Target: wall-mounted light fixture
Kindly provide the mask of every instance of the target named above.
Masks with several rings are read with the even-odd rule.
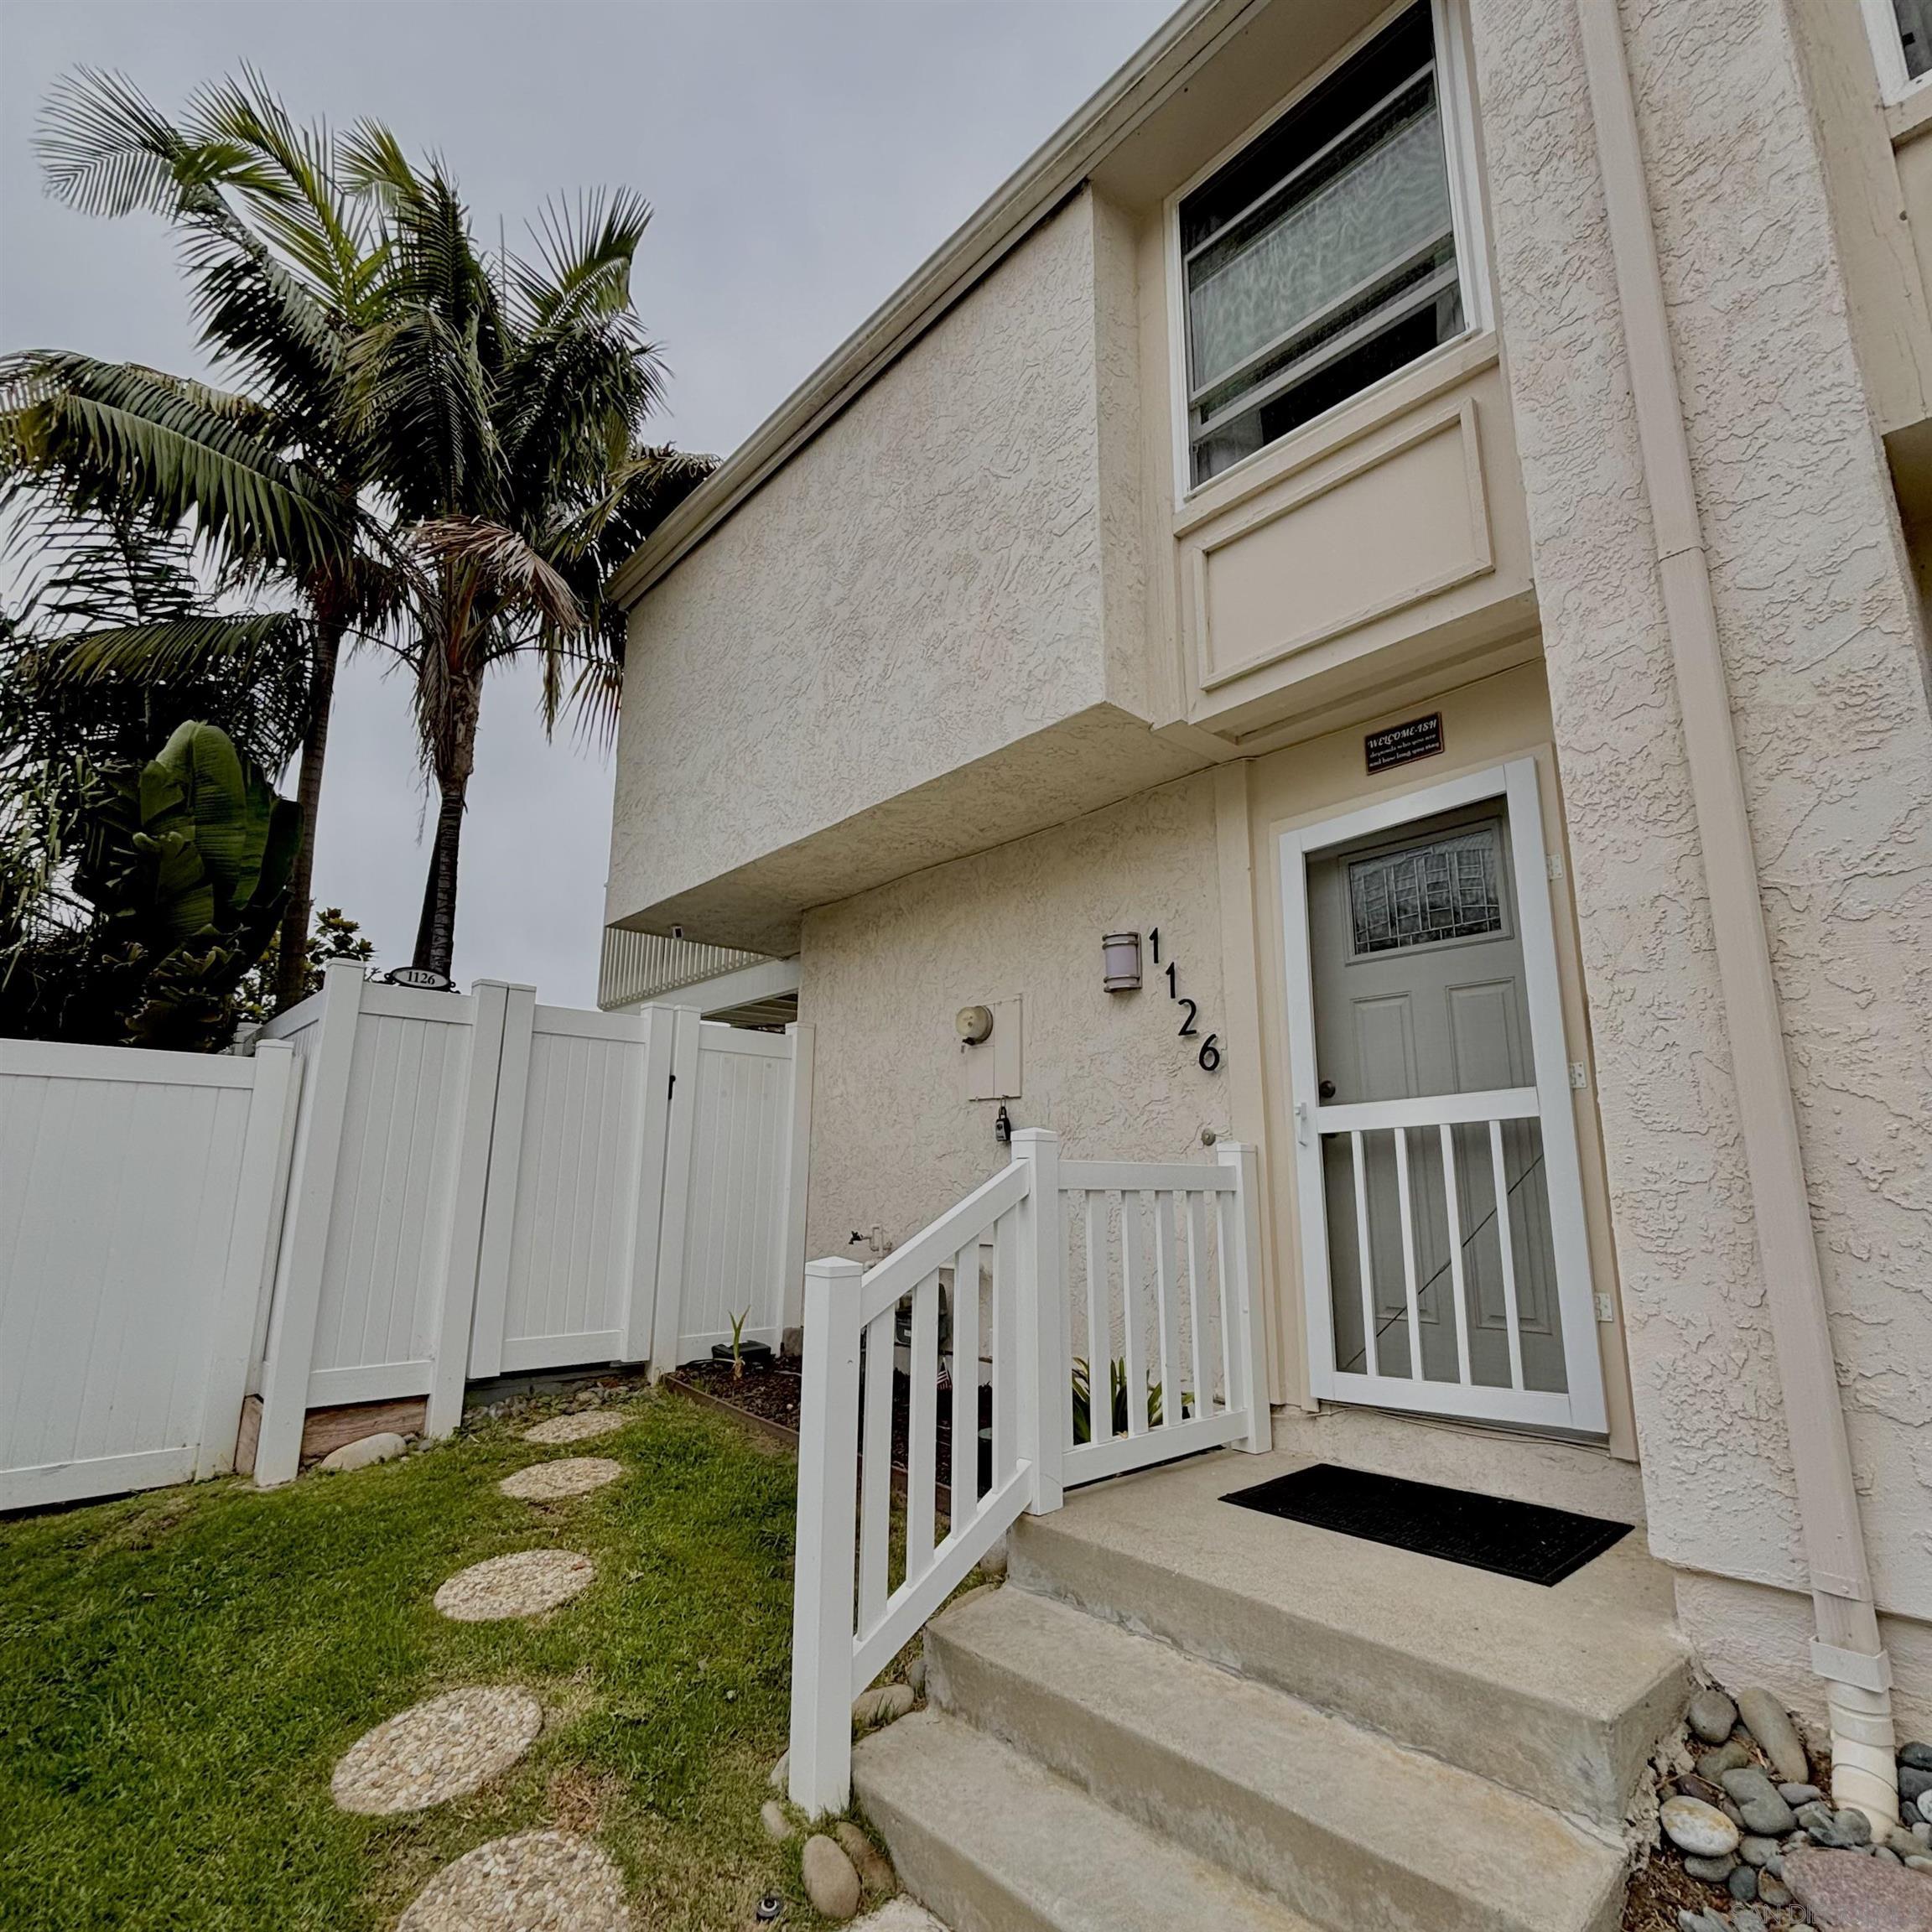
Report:
[[[1114,932],[1103,937],[1104,988],[1110,993],[1139,989],[1141,985],[1141,937],[1137,932]]]

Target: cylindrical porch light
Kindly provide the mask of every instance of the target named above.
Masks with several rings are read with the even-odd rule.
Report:
[[[1104,989],[1110,993],[1139,989],[1141,984],[1141,955],[1140,934],[1135,931],[1104,935],[1102,942]]]

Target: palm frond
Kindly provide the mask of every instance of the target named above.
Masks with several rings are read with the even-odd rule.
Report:
[[[527,325],[534,334],[569,328],[583,320],[617,315],[631,306],[630,279],[635,256],[652,213],[648,201],[635,191],[623,186],[613,190],[597,190],[579,196],[574,206],[555,200],[547,205],[532,231],[540,260],[534,264],[517,259],[510,268],[511,287],[527,310]]]
[[[487,594],[491,607],[530,613],[543,623],[562,631],[576,631],[583,627],[583,612],[567,579],[522,533],[501,525],[474,517],[454,517],[424,521],[415,527],[413,536],[426,554],[441,563],[475,573]]]
[[[153,521],[169,526],[191,516],[205,538],[238,553],[268,554],[300,566],[333,563],[347,544],[341,507],[314,477],[256,433],[238,407],[210,408],[195,388],[133,365],[107,363],[70,351],[33,351],[0,361],[0,471],[57,485],[76,511],[139,505]]]
[[[223,158],[208,156],[123,76],[81,66],[57,80],[45,99],[35,140],[48,191],[56,199],[84,212],[114,217],[142,210],[169,218],[212,204],[211,177]]]

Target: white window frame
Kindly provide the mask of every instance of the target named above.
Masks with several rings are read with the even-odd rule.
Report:
[[[1906,64],[1900,30],[1891,0],[1860,0],[1879,81],[1883,103],[1889,106],[1923,93],[1932,82],[1932,70],[1916,77],[1911,76]]]
[[[1183,200],[1249,146],[1410,7],[1414,0],[1397,0],[1274,107],[1250,125],[1166,199],[1164,208],[1175,488],[1176,507],[1275,455],[1298,436],[1492,325],[1488,242],[1483,212],[1466,0],[1430,0],[1436,55],[1437,88],[1464,325],[1460,334],[1420,358],[1379,380],[1200,483],[1192,480],[1187,404],[1189,387],[1185,279],[1178,213]]]
[[[1579,1150],[1569,1079],[1559,970],[1535,759],[1527,756],[1280,832],[1278,840],[1285,980],[1289,1086],[1293,1116],[1305,1346],[1310,1390],[1319,1400],[1601,1436],[1608,1431]],[[1340,1369],[1336,1367],[1322,1134],[1353,1126],[1415,1125],[1441,1113],[1444,1098],[1332,1107],[1320,1099],[1306,868],[1310,854],[1404,828],[1448,811],[1499,800],[1504,804],[1535,1084],[1519,1094],[1523,1117],[1537,1119],[1542,1138],[1567,1390],[1550,1392]]]

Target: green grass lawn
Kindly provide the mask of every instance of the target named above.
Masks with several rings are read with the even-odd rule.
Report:
[[[387,1925],[439,1867],[492,1836],[554,1824],[595,1834],[625,1869],[638,1925],[652,1932],[745,1926],[766,1890],[787,1898],[787,1924],[814,1924],[797,1879],[796,1847],[769,1844],[757,1817],[787,1727],[794,1468],[730,1420],[665,1395],[636,1399],[625,1430],[579,1446],[542,1450],[517,1440],[533,1416],[480,1424],[452,1441],[384,1466],[263,1492],[227,1480],[0,1524],[0,1926],[342,1932]],[[335,1758],[370,1726],[441,1690],[489,1682],[527,1685],[546,1706],[546,1731],[521,1765],[471,1797],[394,1820],[349,1816],[333,1807],[328,1784]],[[503,1551],[548,1546],[589,1554],[600,1573],[587,1593],[542,1619],[460,1625],[432,1608],[434,1588],[459,1567]],[[583,1452],[622,1460],[625,1478],[586,1496],[540,1508],[498,1494],[498,1478],[534,1459]]]

